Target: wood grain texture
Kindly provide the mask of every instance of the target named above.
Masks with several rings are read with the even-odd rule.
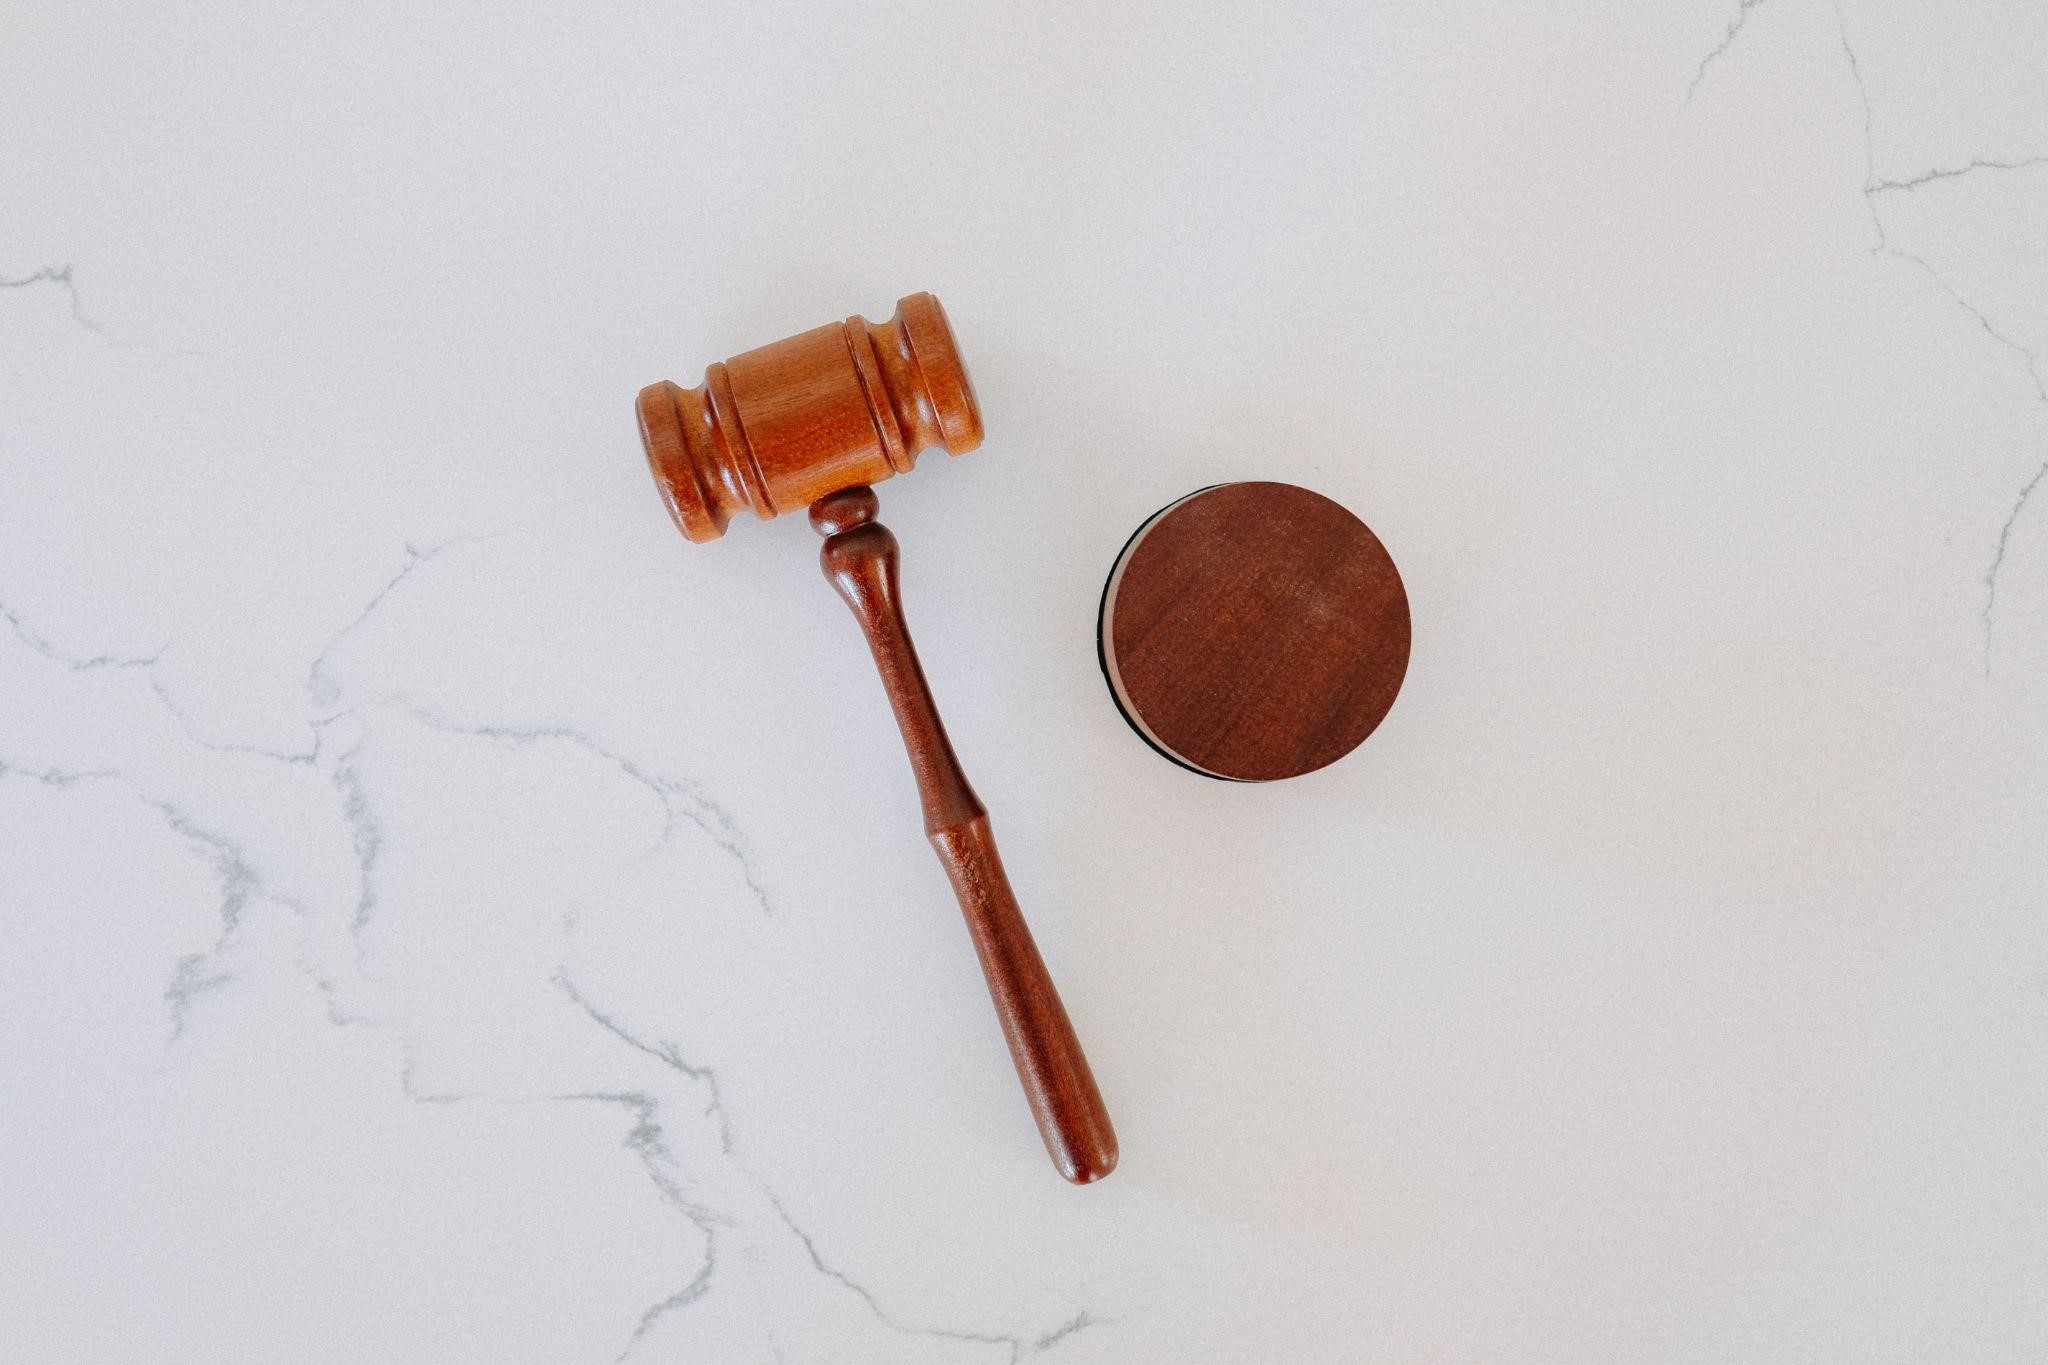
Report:
[[[1118,1143],[1093,1075],[1005,875],[985,809],[966,779],[938,714],[901,610],[898,586],[898,550],[894,536],[874,519],[879,505],[872,490],[858,486],[822,498],[811,510],[811,522],[824,537],[820,564],[862,626],[907,749],[923,807],[926,832],[949,876],[973,939],[1014,1064],[1045,1145],[1061,1175],[1076,1183],[1089,1183],[1110,1173],[1117,1161]]]
[[[1405,675],[1411,640],[1409,608],[1401,576],[1376,536],[1344,507],[1307,489],[1274,482],[1245,482],[1203,489],[1163,509],[1140,528],[1117,559],[1105,588],[1099,625],[1102,666],[1118,705],[1137,732],[1164,755],[1205,775],[1244,781],[1274,780],[1313,771],[1342,757],[1365,739],[1388,713]]]
[[[978,404],[943,308],[932,294],[919,292],[900,299],[894,316],[879,325],[856,315],[709,365],[702,386],[688,390],[666,380],[643,388],[636,403],[643,442],[655,479],[680,530],[694,542],[720,537],[734,515],[743,510],[765,519],[803,508],[838,489],[875,483],[912,468],[919,453],[935,446],[957,455],[978,447],[983,434]]]

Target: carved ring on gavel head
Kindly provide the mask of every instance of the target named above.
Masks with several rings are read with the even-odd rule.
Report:
[[[715,540],[742,508],[765,519],[808,506],[826,576],[853,611],[867,638],[910,758],[929,839],[947,872],[974,942],[1008,1047],[1042,1139],[1062,1175],[1079,1184],[1101,1179],[1117,1164],[1117,1139],[1084,1055],[1007,880],[984,808],[959,766],[917,658],[899,602],[897,541],[879,521],[871,484],[912,468],[919,452],[936,445],[958,455],[979,446],[983,428],[973,391],[943,310],[931,294],[902,298],[892,319],[872,325],[857,315],[711,365],[698,389],[660,382],[641,390],[637,408],[648,459],[676,523],[692,542]]]
[[[720,536],[735,513],[749,509],[763,519],[803,509],[838,489],[877,482],[912,469],[919,453],[934,446],[961,455],[981,444],[982,423],[973,391],[943,308],[930,292],[901,298],[895,315],[880,324],[856,316],[711,364],[698,388],[684,389],[669,381],[649,385],[638,395],[639,420],[650,464],[678,525],[690,541],[705,542]]]

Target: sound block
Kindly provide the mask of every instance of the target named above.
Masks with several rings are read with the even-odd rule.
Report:
[[[1310,490],[1278,482],[1241,482],[1204,488],[1167,506],[1140,526],[1115,561],[1104,588],[1098,626],[1099,658],[1115,702],[1134,730],[1159,753],[1194,772],[1231,781],[1268,781],[1311,773],[1358,747],[1388,713],[1405,677],[1411,642],[1410,610],[1400,574],[1377,536],[1343,506]]]

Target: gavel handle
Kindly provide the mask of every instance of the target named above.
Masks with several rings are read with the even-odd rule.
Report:
[[[1115,1168],[1117,1140],[1092,1073],[1007,880],[984,808],[962,772],[936,708],[901,611],[898,589],[898,547],[892,532],[874,520],[879,504],[865,486],[841,490],[818,501],[809,509],[813,526],[826,538],[820,554],[825,574],[854,612],[865,634],[904,740],[923,805],[927,834],[949,876],[972,936],[1014,1064],[1045,1145],[1062,1176],[1078,1184],[1098,1180]]]

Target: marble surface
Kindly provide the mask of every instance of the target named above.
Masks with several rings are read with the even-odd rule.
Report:
[[[63,5],[10,6],[0,91],[0,1358],[41,1362],[2040,1361],[2048,1343],[2048,12],[2040,3],[1765,0],[1574,8],[1435,0],[1359,5],[354,7]],[[1099,1188],[1065,1188],[1032,1132],[870,666],[800,522],[750,523],[697,548],[666,525],[630,425],[639,385],[923,287],[946,299],[981,390],[988,444],[882,488],[931,677],[1121,1129],[1123,1168]],[[1117,719],[1092,656],[1101,575],[1137,521],[1194,486],[1249,476],[1306,483],[1361,512],[1405,569],[1417,628],[1408,688],[1379,735],[1337,767],[1271,788],[1206,783],[1155,758]]]

